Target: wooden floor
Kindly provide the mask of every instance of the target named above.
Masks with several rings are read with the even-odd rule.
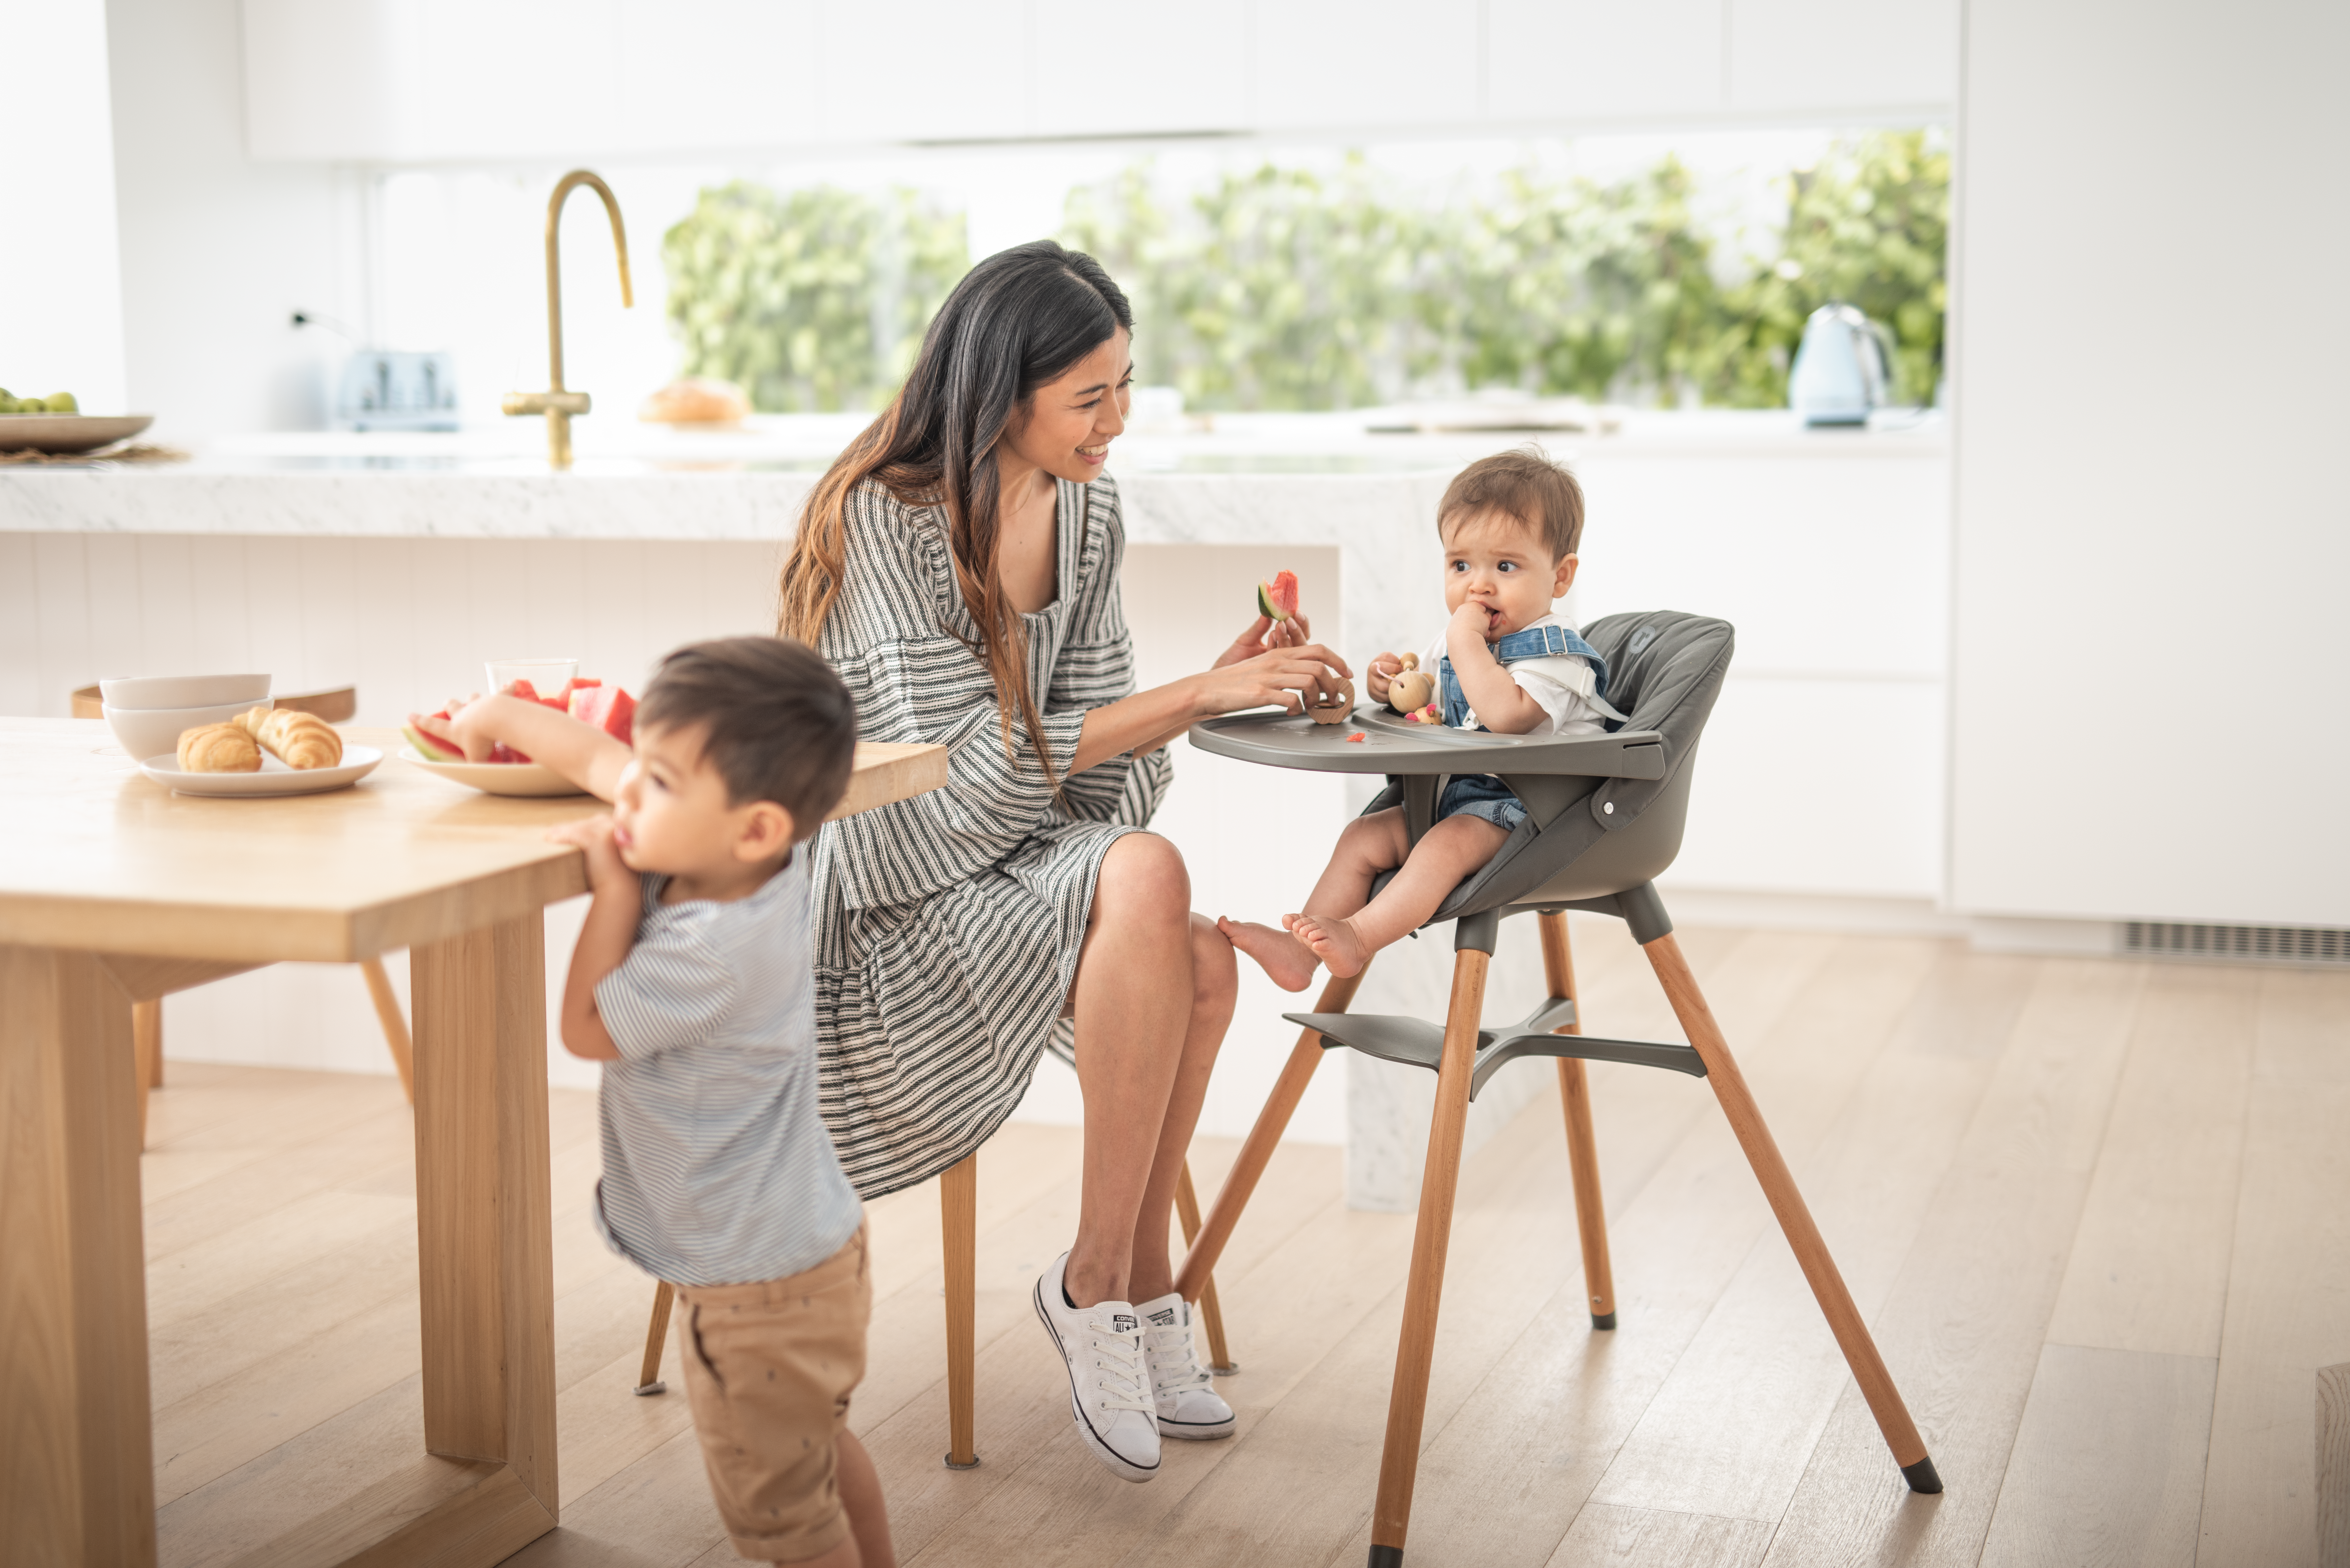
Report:
[[[2350,1351],[2350,975],[1975,955],[1951,942],[1695,930],[1683,940],[1948,1482],[1939,1499],[1907,1494],[1702,1081],[1598,1064],[1592,1068],[1622,1327],[1594,1335],[1585,1315],[1555,1088],[1471,1160],[1463,1179],[1408,1561],[1415,1564],[2313,1564],[2314,1373]],[[1010,1126],[982,1157],[977,1470],[947,1471],[938,1207],[930,1186],[872,1205],[878,1281],[870,1367],[853,1417],[881,1467],[902,1560],[912,1564],[1354,1564],[1362,1562],[1412,1221],[1343,1209],[1339,1150],[1284,1147],[1219,1273],[1241,1375],[1220,1385],[1241,1416],[1230,1442],[1170,1446],[1164,1474],[1147,1487],[1112,1479],[1071,1436],[1065,1383],[1025,1293],[1074,1229],[1078,1147],[1073,1131]],[[154,1106],[145,1184],[161,1533],[167,1565],[224,1563],[413,1453],[421,1442],[411,1125],[393,1080],[174,1064]],[[650,1287],[597,1242],[586,1212],[598,1167],[592,1096],[557,1090],[553,1106],[563,1526],[512,1560],[522,1564],[675,1565],[730,1563],[681,1395],[630,1396]],[[1679,1039],[1639,954],[1613,922],[1575,926],[1591,1028]],[[1232,1151],[1203,1144],[1194,1158],[1205,1194]]]

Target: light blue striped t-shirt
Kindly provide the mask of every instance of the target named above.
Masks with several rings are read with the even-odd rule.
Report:
[[[596,989],[597,1008],[621,1057],[604,1064],[599,1102],[603,1166],[596,1214],[598,1230],[613,1248],[663,1281],[688,1286],[755,1282],[795,1274],[824,1262],[852,1238],[862,1220],[859,1200],[845,1177],[819,1114],[807,855],[804,847],[761,888],[743,900],[660,903],[664,876],[643,877],[644,910],[630,953]]]

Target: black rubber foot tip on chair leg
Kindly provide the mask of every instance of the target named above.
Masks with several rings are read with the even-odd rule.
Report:
[[[1593,1314],[1591,1322],[1595,1331],[1613,1331],[1617,1325],[1617,1314],[1612,1311],[1606,1314]]]
[[[979,1467],[981,1460],[975,1453],[969,1461],[960,1462],[950,1453],[943,1457],[942,1462],[947,1469],[959,1471],[973,1469]]]
[[[1401,1568],[1404,1558],[1403,1547],[1374,1544],[1369,1547],[1367,1568]]]
[[[1901,1467],[1901,1473],[1912,1491],[1922,1494],[1938,1494],[1943,1491],[1943,1486],[1929,1455],[1912,1465]]]
[[[666,1390],[665,1380],[656,1380],[636,1386],[632,1392],[639,1397],[647,1397],[663,1394]]]

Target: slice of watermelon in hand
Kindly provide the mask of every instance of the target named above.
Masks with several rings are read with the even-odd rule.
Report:
[[[501,742],[494,744],[490,753],[485,761],[492,763],[530,763],[533,758]]]
[[[1271,582],[1260,582],[1257,594],[1259,613],[1277,622],[1284,621],[1295,617],[1299,610],[1300,597],[1298,579],[1293,571],[1284,569],[1276,573]]]
[[[402,732],[408,742],[419,756],[432,762],[462,762],[465,760],[463,749],[446,738],[434,734],[424,729],[420,716],[411,714]],[[447,716],[444,712],[432,716],[445,720]]]
[[[632,743],[633,716],[637,702],[623,688],[594,684],[583,686],[570,694],[568,716],[600,730],[624,743]]]

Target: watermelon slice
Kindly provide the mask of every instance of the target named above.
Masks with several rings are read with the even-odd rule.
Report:
[[[571,718],[588,724],[626,743],[632,743],[633,716],[637,702],[623,688],[587,684],[571,692],[567,712]]]
[[[1297,614],[1300,599],[1298,579],[1294,572],[1286,569],[1277,572],[1270,582],[1261,582],[1258,587],[1258,607],[1261,614],[1276,621],[1284,621]]]
[[[416,716],[411,714],[411,722],[404,726],[402,732],[409,743],[421,757],[432,762],[462,762],[465,759],[463,750],[452,742],[426,732],[415,722]]]
[[[599,687],[602,683],[599,678],[583,678],[574,677],[566,685],[557,696],[546,700],[549,704],[567,712],[574,693],[584,689]]]
[[[492,763],[529,763],[533,760],[526,754],[521,753],[504,742],[494,742],[491,752],[485,761]]]
[[[545,701],[536,691],[532,682],[526,678],[517,678],[504,688],[501,694],[513,696],[535,702],[541,702]]]

